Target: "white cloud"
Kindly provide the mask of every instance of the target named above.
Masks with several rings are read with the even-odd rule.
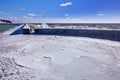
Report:
[[[71,2],[68,2],[60,4],[61,7],[64,7],[73,5],[73,3]]]
[[[70,15],[68,14],[64,14],[66,17]]]
[[[100,13],[98,14],[96,15],[98,16],[104,16],[104,14]]]
[[[27,18],[27,16],[22,16],[23,18]]]
[[[103,18],[99,17],[88,17],[90,16],[81,17],[83,16],[79,17],[48,17],[44,18],[36,17],[32,17],[25,15],[24,16],[16,18],[17,19],[13,18],[10,20],[14,20],[14,22],[29,23],[119,23],[120,21],[120,17],[116,16],[118,17],[112,16],[114,17],[109,16],[111,17],[101,17]],[[8,17],[7,18],[8,20]]]
[[[36,14],[30,13],[28,13],[27,16],[34,17],[36,16]]]
[[[12,15],[9,13],[4,13],[7,15]]]
[[[23,8],[18,9],[21,11],[25,11],[25,9]]]
[[[5,12],[0,12],[0,14],[3,14]]]
[[[0,14],[4,14],[10,16],[8,15],[12,15],[10,13],[0,12]]]

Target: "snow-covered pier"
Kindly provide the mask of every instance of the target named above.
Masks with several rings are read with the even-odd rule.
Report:
[[[70,36],[75,36],[88,37],[97,38],[104,39],[115,40],[120,41],[120,24],[110,24],[112,23],[107,24],[103,23],[105,24],[91,23],[80,23],[82,24],[78,23],[48,23],[44,24],[40,23],[42,24],[26,24],[23,28],[23,34],[32,34],[30,33],[45,35],[55,35]]]

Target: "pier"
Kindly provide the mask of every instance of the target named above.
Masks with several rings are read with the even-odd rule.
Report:
[[[115,40],[120,41],[120,24],[114,24],[108,23],[110,24],[105,23],[101,24],[102,23],[80,23],[82,24],[78,23],[43,23],[45,24],[41,23],[37,24],[37,23],[35,24],[26,24],[23,28],[23,34],[34,34],[49,35],[55,35],[68,36],[72,36],[87,37],[97,38],[104,39]]]

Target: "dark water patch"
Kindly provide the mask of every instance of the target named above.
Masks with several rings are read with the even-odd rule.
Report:
[[[15,27],[19,25],[20,24],[0,24],[0,33],[1,33],[10,29]]]

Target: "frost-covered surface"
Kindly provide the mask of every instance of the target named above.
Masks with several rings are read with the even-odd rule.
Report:
[[[49,27],[48,28],[52,29],[56,28],[57,29],[82,29],[95,30],[120,30],[120,24],[111,24],[113,23],[109,24],[105,23],[106,24],[102,23],[97,23],[99,24],[95,23],[84,23],[86,24],[82,23],[81,24],[79,23],[47,23]],[[45,28],[45,26],[42,27]]]
[[[51,80],[116,80],[120,79],[120,51],[120,43],[118,42],[106,40],[95,39],[80,37],[72,37],[58,36],[32,35],[16,35],[12,36],[1,34],[0,37],[0,80]]]
[[[83,29],[87,30],[85,29],[90,30],[115,30],[120,31],[120,24],[106,24],[108,23],[104,24],[104,23],[99,24],[95,23],[97,24],[93,23],[95,24],[91,23],[93,24],[87,23],[89,24],[85,23],[87,24],[80,23],[82,24],[78,23],[43,23],[41,24],[27,24],[24,28],[30,29],[29,28],[31,27],[29,26],[34,26],[36,30],[37,29]]]

